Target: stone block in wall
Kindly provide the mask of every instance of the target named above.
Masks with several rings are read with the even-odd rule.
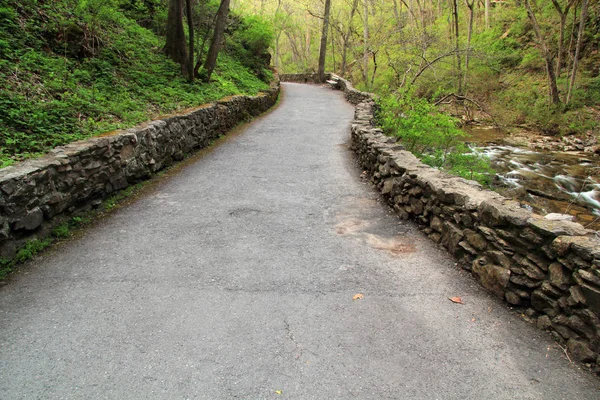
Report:
[[[510,200],[501,200],[497,198],[481,202],[478,211],[481,221],[486,225],[490,227],[505,226],[525,226],[529,218],[531,218],[532,212],[526,209],[522,208],[518,202]]]
[[[483,251],[484,250],[488,247],[488,243],[484,237],[480,234],[470,229],[466,229],[464,232],[466,239],[470,245],[479,251]]]
[[[584,227],[577,223],[569,221],[554,221],[546,219],[540,216],[534,216],[527,221],[527,224],[531,227],[538,233],[544,236],[555,238],[561,236],[585,236],[593,233],[593,231],[584,228]]]
[[[596,354],[590,349],[588,344],[581,340],[571,339],[567,341],[567,348],[569,352],[574,358],[576,360],[582,362],[594,362],[596,359]]]
[[[571,277],[571,272],[559,262],[555,262],[550,264],[548,269],[549,271],[549,280],[552,284],[561,289],[566,290],[568,286],[574,283],[573,279]]]
[[[43,219],[43,213],[39,207],[36,207],[20,218],[13,224],[13,230],[17,231],[21,230],[28,231],[32,231],[42,225]]]
[[[499,297],[503,299],[510,279],[511,274],[510,270],[501,266],[485,262],[480,258],[473,261],[472,267],[472,271],[482,286]]]
[[[558,314],[558,304],[557,300],[544,293],[540,288],[534,290],[531,296],[531,304],[534,309],[545,314],[552,318]]]
[[[461,247],[458,244],[464,239],[463,231],[455,224],[449,221],[445,221],[443,225],[442,232],[441,244],[452,254],[456,256],[460,251]],[[413,207],[413,212],[416,211]]]

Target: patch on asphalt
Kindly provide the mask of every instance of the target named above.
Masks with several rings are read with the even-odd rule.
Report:
[[[339,235],[352,237],[366,245],[374,249],[385,251],[393,255],[397,255],[416,252],[416,248],[413,242],[409,238],[396,234],[389,234],[389,222],[385,218],[381,219],[381,210],[376,200],[364,197],[350,197],[346,199],[347,203],[342,212],[336,215],[336,219],[335,232]]]
[[[403,238],[399,236],[389,237],[384,237],[374,234],[366,233],[366,243],[371,247],[380,250],[388,251],[394,254],[412,253],[416,251],[414,244],[406,242]]]

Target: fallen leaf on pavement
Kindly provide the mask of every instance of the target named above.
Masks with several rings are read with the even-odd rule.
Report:
[[[453,303],[464,304],[461,297],[450,297],[449,300],[453,302]]]
[[[282,394],[282,390],[277,390],[276,389],[275,394],[280,395]]]
[[[354,301],[359,300],[364,298],[364,295],[359,293],[360,294],[355,294],[353,297],[353,299]]]

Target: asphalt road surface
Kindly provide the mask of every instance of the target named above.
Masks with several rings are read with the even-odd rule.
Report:
[[[600,399],[599,379],[569,363],[560,347],[478,286],[468,274],[457,269],[452,259],[408,223],[391,216],[372,187],[362,180],[347,145],[353,109],[338,92],[312,85],[283,84],[283,100],[279,107],[174,174],[79,237],[59,246],[20,269],[0,290],[0,399],[547,399]],[[448,297],[461,296],[465,305],[452,303]]]

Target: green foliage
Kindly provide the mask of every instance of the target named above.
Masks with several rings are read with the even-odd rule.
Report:
[[[8,275],[15,265],[20,264],[31,259],[37,254],[48,247],[53,243],[53,239],[51,238],[41,240],[37,238],[27,242],[25,246],[20,249],[13,260],[8,260],[0,257],[0,279],[4,278]]]
[[[105,211],[110,211],[114,209],[125,199],[133,195],[139,191],[147,182],[141,182],[134,185],[130,186],[125,189],[120,191],[106,199],[103,203],[103,207]]]
[[[379,101],[378,123],[386,133],[397,137],[407,149],[422,159],[423,162],[431,166],[468,179],[472,179],[484,184],[488,183],[493,172],[487,159],[470,151],[461,139],[464,135],[463,131],[458,128],[456,119],[439,111],[437,107],[426,100],[407,93],[399,95],[392,94],[381,97]]]
[[[224,53],[220,55],[214,82],[205,85],[199,81],[191,84],[182,76],[180,67],[161,54],[162,39],[135,21],[154,15],[158,18],[164,8],[161,1],[143,0],[62,0],[50,2],[5,0],[0,7],[0,110],[0,167],[44,152],[53,147],[115,129],[130,127],[145,120],[212,101],[233,94],[255,94],[268,86],[248,69],[248,58],[239,53]],[[254,49],[269,38],[258,34],[256,30],[241,36]]]
[[[63,223],[53,229],[51,233],[53,237],[59,239],[68,237],[70,234],[70,227],[69,223]]]
[[[166,20],[167,3],[165,1],[157,0],[119,0],[119,8],[127,18],[134,20],[141,26],[152,30],[157,33],[161,32],[164,28],[164,20]]]
[[[437,107],[422,98],[416,97],[408,94],[390,95],[382,97],[379,104],[381,108],[379,116],[383,129],[390,134],[399,137],[408,150],[417,154],[422,154],[440,149],[445,154],[460,141],[460,137],[464,135],[458,127],[455,119],[438,111]]]
[[[272,24],[260,16],[246,16],[233,26],[232,41],[229,47],[229,52],[242,61],[243,65],[247,67],[263,80],[268,82],[273,77],[268,68],[270,61],[270,55],[268,51],[274,41],[275,36]]]

